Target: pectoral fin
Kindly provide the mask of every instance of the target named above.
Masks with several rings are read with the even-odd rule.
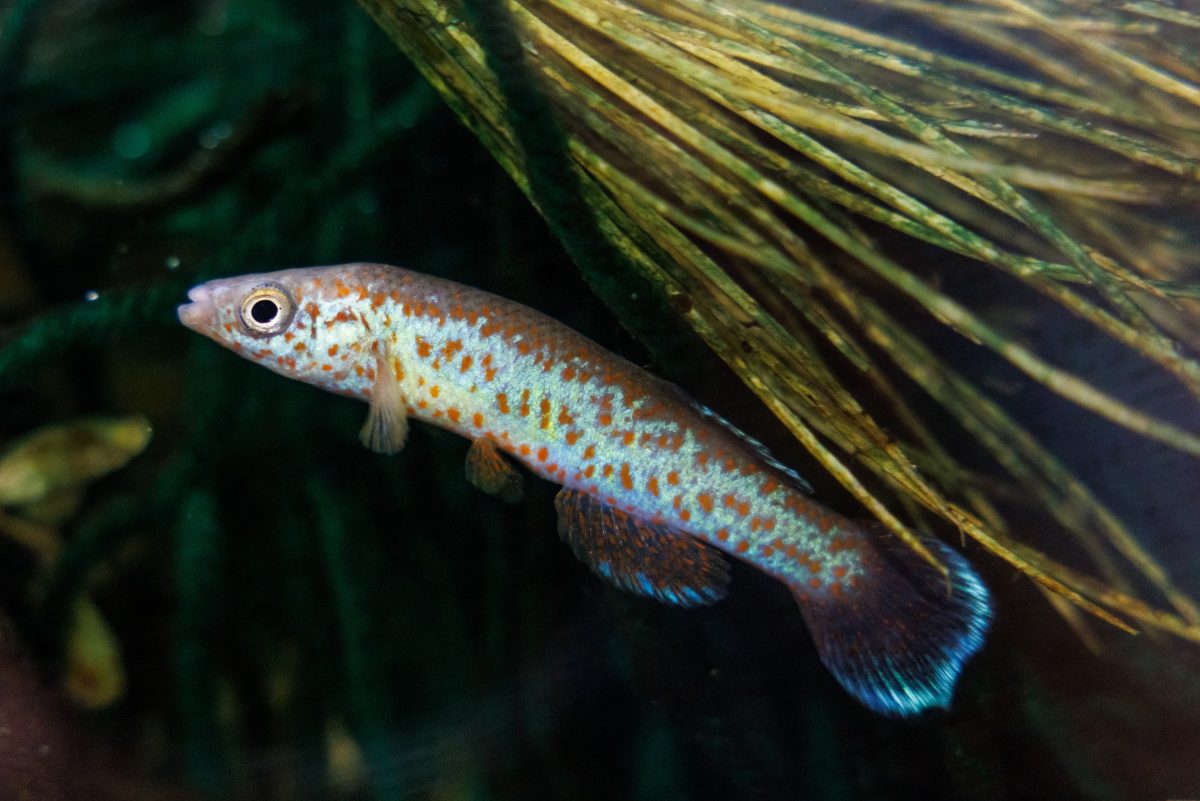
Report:
[[[494,443],[488,440],[476,439],[472,443],[466,459],[466,477],[474,486],[487,493],[496,495],[505,502],[514,503],[523,497],[523,480],[521,475],[513,465],[506,461]]]
[[[663,524],[648,523],[610,506],[585,493],[564,488],[555,498],[560,537],[570,545],[578,558],[598,575],[622,589],[667,603],[687,607],[712,604],[726,597],[729,580],[728,565],[720,553],[688,535]]]
[[[360,432],[360,440],[370,450],[380,453],[391,454],[400,451],[404,446],[408,431],[408,422],[404,399],[399,380],[391,363],[381,348],[376,357],[375,382],[371,393],[368,416]]]

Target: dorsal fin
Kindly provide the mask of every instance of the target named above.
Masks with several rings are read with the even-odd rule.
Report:
[[[484,439],[475,439],[467,453],[465,469],[468,481],[484,492],[495,495],[505,502],[514,503],[523,497],[523,478],[514,466],[505,460],[494,443]]]
[[[728,565],[719,552],[690,536],[666,525],[646,522],[610,506],[583,492],[565,488],[555,497],[560,537],[570,545],[577,557],[598,575],[622,589],[674,605],[689,607],[712,604],[726,597],[729,580]]]
[[[763,461],[806,494],[811,494],[815,491],[808,482],[792,468],[777,459],[762,442],[751,436],[708,407],[701,405],[675,384],[659,378],[658,383],[679,400],[692,408],[704,418],[719,425],[743,441],[758,454]]]

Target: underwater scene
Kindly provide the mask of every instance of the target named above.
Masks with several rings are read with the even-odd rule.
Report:
[[[1200,1],[1046,0],[0,0],[0,801],[387,801],[1200,799]]]

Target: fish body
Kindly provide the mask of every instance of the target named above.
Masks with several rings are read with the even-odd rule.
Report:
[[[961,556],[933,541],[929,543],[951,570],[950,582],[871,525],[839,515],[810,498],[803,480],[742,434],[668,384],[532,308],[453,282],[385,265],[353,264],[281,271],[213,281],[193,289],[179,313],[184,324],[275,372],[370,404],[363,442],[377,451],[392,452],[402,447],[410,418],[446,428],[473,441],[466,472],[478,486],[513,500],[520,495],[520,479],[508,459],[565,488],[557,498],[560,534],[597,574],[627,590],[685,607],[712,603],[725,595],[729,575],[719,551],[745,561],[787,584],[799,602],[823,659],[844,686],[874,710],[905,715],[947,704],[964,661],[979,648],[991,614],[987,592]]]

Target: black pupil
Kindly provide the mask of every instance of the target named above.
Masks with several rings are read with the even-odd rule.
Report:
[[[260,299],[251,306],[250,314],[253,320],[258,323],[264,325],[271,323],[277,317],[279,309],[275,301],[267,299]]]

